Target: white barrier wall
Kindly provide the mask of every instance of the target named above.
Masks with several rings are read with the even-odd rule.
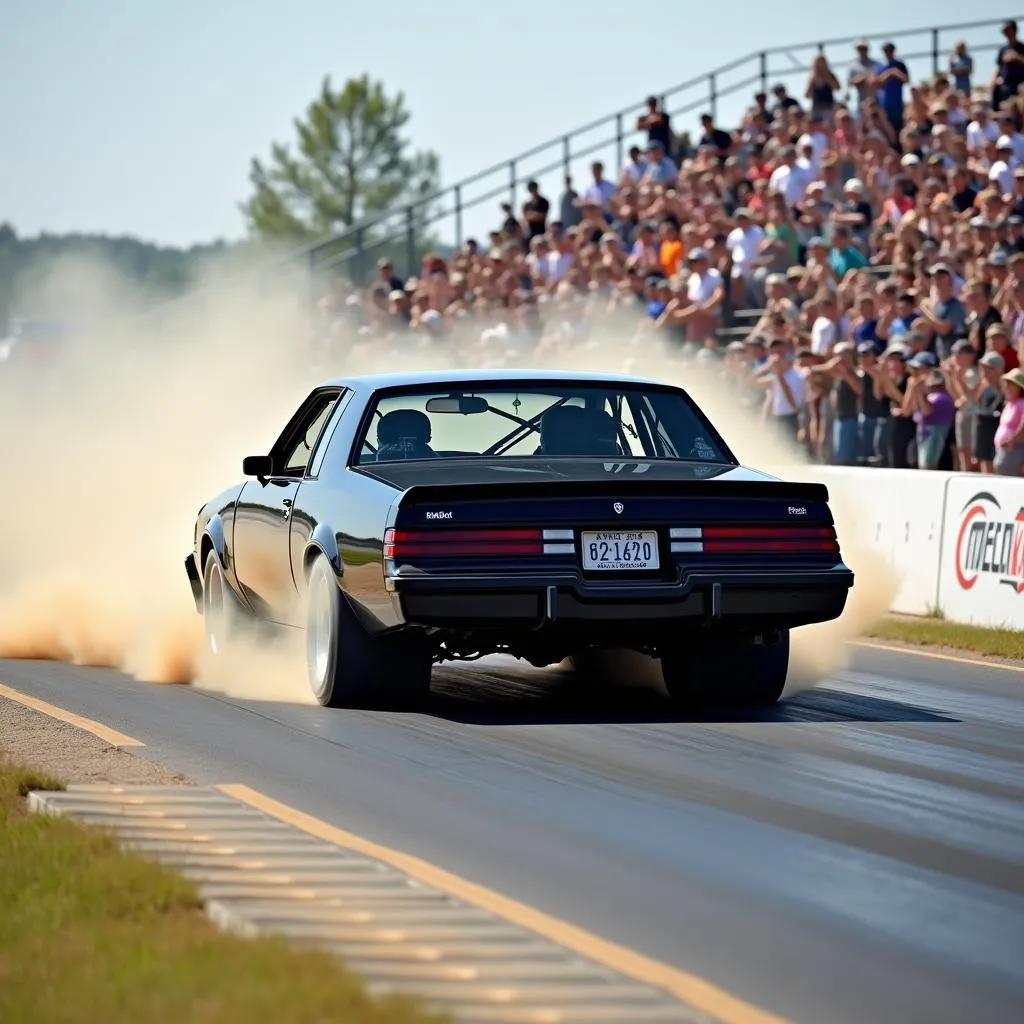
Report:
[[[818,466],[808,476],[827,484],[835,507],[841,543],[844,529],[857,528],[859,540],[883,556],[895,569],[901,582],[889,610],[906,614],[930,614],[938,610],[951,621],[1024,630],[1024,479],[988,475]]]

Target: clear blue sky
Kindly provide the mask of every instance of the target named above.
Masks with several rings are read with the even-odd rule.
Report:
[[[10,220],[21,234],[78,230],[128,233],[165,244],[187,244],[243,234],[237,203],[247,196],[249,160],[292,136],[292,120],[314,96],[325,72],[337,82],[366,71],[407,96],[413,144],[438,151],[447,184],[545,140],[764,46],[1008,16],[1008,11],[988,2],[899,5],[883,0],[813,5],[733,0],[732,4],[619,4],[606,0],[567,0],[513,7],[464,0],[397,0],[381,5],[330,0],[174,0],[0,0],[3,16],[0,40],[0,220]],[[498,199],[466,218],[467,230],[482,232],[495,216]],[[999,38],[997,25],[988,33],[947,33],[941,41],[944,55],[959,34],[971,42]],[[723,122],[738,112],[753,86],[718,107]],[[900,49],[928,49],[926,38],[896,40]],[[991,75],[992,55],[977,57],[983,78]],[[833,62],[845,71],[850,52],[834,50]],[[541,179],[554,200],[560,174]],[[789,79],[790,89],[802,91],[802,77]],[[558,160],[557,149],[541,159]]]

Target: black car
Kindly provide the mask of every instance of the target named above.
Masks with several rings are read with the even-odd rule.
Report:
[[[186,568],[211,650],[217,653],[244,621],[305,629],[309,684],[321,705],[369,705],[426,694],[433,663],[503,652],[542,667],[571,658],[581,666],[606,649],[631,650],[659,658],[667,691],[677,699],[772,703],[780,698],[788,671],[790,628],[840,617],[854,579],[840,552],[824,485],[785,482],[740,466],[720,435],[685,391],[662,383],[607,375],[529,371],[450,371],[369,376],[331,381],[307,395],[268,454],[243,459],[245,481],[220,494],[200,510]]]

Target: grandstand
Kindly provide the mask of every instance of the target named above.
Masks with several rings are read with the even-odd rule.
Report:
[[[354,345],[401,360],[412,339],[462,362],[529,362],[553,353],[582,359],[596,335],[616,339],[624,359],[670,358],[702,367],[747,406],[822,462],[1020,474],[1024,457],[1024,211],[1024,48],[1012,18],[813,43],[755,53],[578,129],[446,188],[423,203],[374,218],[303,253],[314,279],[326,282],[317,317],[322,357],[332,364]],[[485,226],[469,238],[467,218]]]

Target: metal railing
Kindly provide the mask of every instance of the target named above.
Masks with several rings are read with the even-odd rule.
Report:
[[[300,254],[314,273],[332,270],[358,282],[365,281],[378,254],[385,254],[408,274],[418,266],[421,245],[429,239],[460,248],[465,240],[467,214],[489,203],[494,207],[493,225],[499,223],[497,204],[504,199],[516,210],[518,190],[531,180],[538,180],[555,208],[564,182],[557,182],[554,190],[543,185],[553,175],[571,176],[582,160],[600,160],[620,174],[630,145],[644,141],[646,134],[636,128],[636,117],[647,108],[641,101],[577,128],[479,172],[409,206],[374,216],[339,234],[308,247]],[[755,91],[769,92],[770,87],[780,82],[792,90],[793,80],[807,75],[813,57],[824,53],[845,90],[855,41],[866,38],[874,51],[884,41],[894,41],[897,57],[909,66],[912,82],[948,69],[948,53],[957,41],[964,40],[974,60],[973,84],[988,85],[994,65],[977,60],[980,54],[993,53],[1001,46],[1000,27],[1006,18],[822,40],[772,48],[749,54],[663,91],[659,96],[678,137],[685,116],[706,112],[726,124],[737,123]],[[803,100],[803,81],[793,93]]]

